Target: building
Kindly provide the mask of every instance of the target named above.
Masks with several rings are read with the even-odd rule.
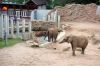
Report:
[[[18,4],[15,2],[11,2],[11,0],[8,2],[8,0],[4,0],[6,1],[1,1],[0,4],[0,11],[2,14],[2,9],[3,7],[7,7],[7,11],[9,16],[16,16],[18,18],[25,17],[29,17],[32,10],[37,9],[46,9],[46,0],[29,0],[26,2],[22,4]]]
[[[22,3],[24,4],[18,4],[15,2],[9,1],[8,3],[8,0],[4,1],[0,1],[0,21],[1,19],[0,24],[0,30],[1,28],[0,34],[0,38],[3,38],[4,37],[4,33],[5,31],[8,37],[10,34],[14,34],[14,31],[17,31],[17,35],[19,35],[19,32],[21,28],[20,29],[20,24],[18,23],[22,22],[21,23],[22,24],[26,25],[23,23],[23,21],[21,21],[19,22],[18,20],[22,19],[22,20],[26,19],[30,19],[31,15],[31,12],[36,9],[46,9],[46,0],[27,0],[29,1]],[[30,25],[31,24],[30,21],[25,21]],[[23,28],[23,32],[24,32],[26,28]],[[28,31],[31,31],[30,26],[29,27],[30,30]],[[14,27],[15,25],[16,27],[17,28]]]

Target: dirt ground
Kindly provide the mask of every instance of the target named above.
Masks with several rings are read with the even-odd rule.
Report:
[[[84,35],[88,37],[89,39],[89,43],[86,49],[85,54],[86,55],[82,55],[79,49],[78,51],[77,49],[76,53],[76,57],[72,56],[72,52],[70,44],[64,43],[60,44],[56,44],[51,47],[55,48],[57,49],[47,48],[33,48],[29,46],[31,45],[27,43],[29,42],[24,42],[14,45],[14,46],[1,49],[0,50],[0,66],[100,66],[100,43],[96,44],[93,44],[93,40],[91,41],[89,37],[90,37],[94,34],[97,36],[95,37],[100,37],[100,23],[96,23],[82,22],[77,23],[75,22],[67,22],[62,24],[70,26],[70,28],[71,30],[66,31],[66,33],[71,34],[80,35]],[[68,48],[67,49],[67,50],[64,49]],[[98,40],[100,40],[99,38]]]

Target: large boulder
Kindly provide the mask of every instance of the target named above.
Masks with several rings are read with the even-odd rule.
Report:
[[[61,42],[66,36],[66,32],[64,31],[63,31],[59,33],[56,40],[58,41],[56,42]]]

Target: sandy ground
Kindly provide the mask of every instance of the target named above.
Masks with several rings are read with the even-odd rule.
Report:
[[[61,44],[57,44],[53,45],[53,48],[56,48],[56,50],[51,48],[34,48],[30,47],[30,45],[25,42],[21,43],[19,43],[11,47],[7,47],[7,48],[0,49],[0,66],[100,66],[100,44],[94,45],[90,40],[89,43],[86,49],[85,54],[86,55],[82,55],[80,51],[76,51],[76,57],[72,56],[72,52],[70,44],[65,43]],[[98,23],[87,23],[89,22],[84,23],[68,22],[66,24],[71,26],[72,28],[71,32],[70,30],[69,32],[73,34],[79,35],[79,34],[88,36],[94,34],[96,34],[98,37],[100,33],[100,24]],[[67,48],[70,47],[68,50],[64,51],[64,48]]]

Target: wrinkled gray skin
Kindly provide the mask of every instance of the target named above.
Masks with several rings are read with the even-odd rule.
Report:
[[[75,36],[72,35],[68,36],[64,39],[62,39],[64,40],[59,43],[67,42],[71,44],[72,49],[73,53],[72,52],[73,56],[75,56],[75,51],[77,47],[82,48],[82,52],[80,53],[84,54],[85,48],[87,47],[88,43],[88,39],[86,37],[82,36]]]
[[[56,42],[56,39],[58,35],[58,29],[54,27],[50,28],[48,30],[48,41],[50,42],[52,39],[52,42]]]

